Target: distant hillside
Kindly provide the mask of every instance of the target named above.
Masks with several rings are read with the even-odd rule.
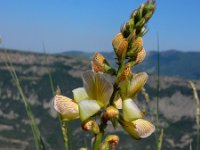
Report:
[[[67,96],[72,97],[72,91],[74,88],[82,86],[82,82],[80,76],[83,71],[90,69],[90,64],[88,60],[76,59],[68,56],[58,55],[46,55],[39,53],[33,53],[14,51],[8,51],[7,55],[8,55],[13,64],[23,89],[27,97],[37,121],[43,137],[45,144],[47,150],[64,150],[64,145],[58,119],[56,119],[55,112],[52,108],[52,96],[48,75],[48,70],[50,69],[53,80],[55,86],[59,85],[62,91],[62,94]],[[188,150],[190,143],[192,143],[193,148],[196,142],[196,131],[194,106],[192,91],[188,84],[187,80],[173,77],[161,77],[160,86],[160,113],[161,125],[164,129],[164,150]],[[19,94],[8,70],[5,65],[6,54],[0,49],[0,150],[34,150],[34,143],[31,131],[23,103],[22,102]],[[120,126],[118,127],[116,132],[113,131],[113,127],[109,126],[106,130],[110,133],[119,135],[120,139],[120,143],[116,150],[155,150],[155,139],[154,135],[146,139],[138,141],[131,138],[124,132]],[[141,109],[146,108],[149,120],[152,120],[155,124],[154,116],[157,94],[157,80],[156,76],[151,75],[145,87],[150,97],[150,101],[149,105],[146,105],[143,94],[139,94],[136,101]],[[90,142],[91,134],[83,131],[80,126],[80,121],[74,121],[69,123],[71,140],[73,141],[72,148],[73,150],[77,150],[82,146],[90,146]],[[200,80],[195,80],[199,95],[200,93]]]
[[[188,79],[200,79],[200,62],[199,64],[200,56],[200,52],[185,52],[174,50],[168,50],[166,51],[161,51],[160,54],[160,74],[166,76],[171,76],[180,77]],[[157,72],[157,57],[158,53],[155,51],[151,51],[147,53],[147,56],[144,62],[140,65],[135,68],[137,72],[137,70],[142,70],[146,71],[150,74],[156,74]],[[61,53],[67,56],[69,56],[87,59],[91,58],[94,54],[94,53],[77,52],[73,51],[72,51]],[[109,60],[111,64],[115,64],[115,54],[112,52],[102,52],[103,55]]]

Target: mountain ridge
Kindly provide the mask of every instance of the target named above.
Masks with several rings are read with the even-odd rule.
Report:
[[[171,49],[172,50],[161,51],[160,54],[160,74],[164,76],[168,76],[181,77],[187,79],[200,79],[200,63],[197,63],[198,60],[200,60],[200,52],[196,51],[192,51],[188,52],[175,50]],[[140,70],[141,71],[147,71],[147,73],[156,75],[158,70],[157,66],[158,62],[158,52],[156,51],[148,51],[147,54],[146,58],[143,63],[135,67],[136,71]],[[89,53],[81,52],[81,55],[79,55],[79,51],[75,52],[68,51],[70,52],[63,52],[62,54],[64,55],[73,57],[81,59],[91,59],[94,54],[95,53]],[[102,55],[107,59],[110,64],[115,65],[115,56],[114,52],[102,52]]]

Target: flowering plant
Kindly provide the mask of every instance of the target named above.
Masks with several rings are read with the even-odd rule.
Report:
[[[146,52],[143,46],[142,36],[146,33],[146,24],[153,14],[155,9],[155,1],[153,0],[152,1],[148,1],[143,4],[131,14],[130,19],[121,27],[121,31],[113,38],[112,44],[116,55],[118,67],[117,69],[111,67],[103,55],[97,52],[94,56],[91,62],[92,67],[92,71],[87,71],[82,74],[83,86],[73,90],[73,99],[57,94],[54,98],[54,108],[60,115],[62,121],[69,121],[79,119],[82,121],[82,128],[87,131],[91,131],[94,135],[93,150],[105,150],[116,147],[119,141],[119,137],[116,135],[109,135],[103,140],[108,121],[111,121],[114,127],[119,123],[126,132],[135,139],[141,139],[150,136],[155,130],[155,126],[150,122],[144,119],[144,113],[139,109],[134,100],[138,93],[145,84],[148,78],[148,74],[144,72],[138,73],[132,72],[132,68],[136,65],[140,64],[144,59],[146,55]]]

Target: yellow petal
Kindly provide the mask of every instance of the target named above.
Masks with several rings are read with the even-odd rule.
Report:
[[[82,100],[84,101],[80,101],[78,105],[79,105],[80,113],[80,118],[83,122],[84,121],[92,116],[100,110],[101,108],[97,102],[95,101],[97,100]]]
[[[124,120],[129,122],[137,119],[142,118],[142,114],[140,110],[137,106],[132,99],[127,99],[122,102],[123,116]]]
[[[113,86],[111,82],[107,80],[103,73],[95,73],[91,71],[88,71],[84,73],[82,77],[83,79],[84,87],[89,97],[90,98],[97,101],[100,106],[103,107],[107,105],[111,96],[113,92]]]
[[[57,112],[61,115],[63,121],[68,121],[73,120],[79,118],[79,112],[78,105],[69,98],[61,95],[56,95],[54,98],[53,103],[54,101],[54,107]]]

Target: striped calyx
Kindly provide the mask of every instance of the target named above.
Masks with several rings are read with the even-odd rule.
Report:
[[[143,42],[142,37],[139,37],[135,39],[131,39],[129,42],[129,46],[127,54],[127,56],[131,58],[137,55],[143,48]]]
[[[135,60],[136,64],[138,64],[142,62],[144,61],[142,60],[144,60],[146,56],[146,52],[144,48],[139,52],[138,52]]]
[[[112,44],[115,52],[117,56],[118,60],[121,60],[125,58],[128,46],[128,42],[124,37],[122,34],[123,33],[118,33],[113,39]]]
[[[131,68],[131,64],[129,63],[125,65],[123,70],[119,78],[119,80],[120,82],[125,80],[131,77],[132,73]]]
[[[98,52],[96,52],[91,62],[92,68],[93,71],[97,73],[99,72],[108,73],[113,73],[113,71],[109,64],[103,55]]]

